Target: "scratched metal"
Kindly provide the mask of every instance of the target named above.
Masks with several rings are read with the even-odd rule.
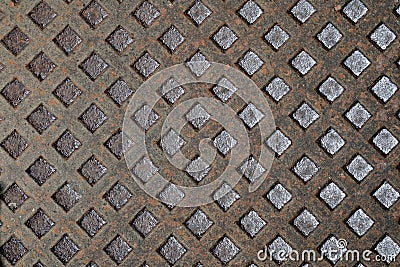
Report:
[[[327,255],[319,262],[286,261],[276,253],[272,253],[272,260],[260,261],[256,253],[267,246],[270,250],[297,251],[335,248],[338,239],[346,239],[349,249],[372,250],[372,257],[400,253],[400,89],[400,1],[350,0],[251,1],[169,0],[94,0],[1,0],[0,5],[0,88],[1,92],[0,135],[1,148],[0,177],[1,194],[0,227],[0,259],[2,266],[192,266],[344,266],[386,266],[383,262],[339,261],[336,255]],[[123,159],[123,153],[135,145],[135,141],[123,138],[122,121],[129,100],[141,84],[153,74],[172,65],[195,60],[224,63],[241,70],[253,80],[266,97],[274,115],[277,130],[260,144],[252,144],[275,152],[276,158],[269,173],[264,172],[263,163],[252,156],[238,169],[244,177],[234,189],[226,185],[215,196],[230,191],[213,203],[195,208],[183,208],[164,204],[145,194],[134,181]],[[212,164],[197,157],[198,133],[213,138],[222,132],[222,127],[210,119],[202,106],[185,115],[189,123],[180,134],[187,143],[180,149],[194,161],[184,170],[176,174],[167,161],[155,162],[144,159],[131,171],[145,181],[158,171],[177,178],[176,183],[190,185],[209,182],[209,175],[218,174],[225,166],[223,155],[235,148],[225,140],[215,141],[218,162]],[[161,125],[163,119],[175,102],[201,96],[212,97],[230,105],[247,126],[249,137],[255,134],[262,116],[257,109],[235,97],[236,88],[226,80],[214,88],[205,86],[177,86],[172,79],[159,90],[163,97],[156,106],[150,122],[138,114],[138,123],[145,129]],[[248,184],[263,175],[268,176],[256,192],[247,193]],[[160,195],[166,199],[180,197],[175,187],[169,187]],[[166,152],[175,153],[177,143],[165,140]],[[200,76],[208,66],[191,65],[194,73]],[[161,141],[150,134],[148,138],[158,145]],[[400,256],[389,266],[399,266]],[[151,160],[160,159],[159,155],[152,155]],[[201,120],[193,118],[201,113]]]

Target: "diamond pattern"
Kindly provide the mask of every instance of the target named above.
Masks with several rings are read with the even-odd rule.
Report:
[[[296,164],[293,168],[293,172],[300,178],[305,182],[307,182],[320,170],[319,166],[309,158],[307,156],[303,156]]]
[[[277,102],[279,102],[290,90],[290,88],[283,79],[279,77],[274,77],[265,88],[265,91]]]
[[[328,261],[334,265],[338,262],[343,255],[344,253],[347,249],[345,248],[341,248],[340,246],[339,239],[332,235],[327,239],[325,241],[321,247],[321,253]]]
[[[170,103],[170,104],[174,104],[185,92],[185,90],[180,85],[174,78],[169,78],[171,79],[166,80],[161,86],[159,90],[160,95],[162,95],[164,99]]]
[[[240,251],[240,248],[236,246],[234,242],[229,238],[225,236],[220,239],[212,250],[213,255],[218,259],[224,264],[226,264],[233,260]]]
[[[215,95],[224,103],[226,103],[234,94],[238,89],[234,84],[230,82],[227,78],[223,77],[219,79],[216,85],[212,89]]]
[[[24,137],[19,134],[15,129],[14,131],[7,136],[1,143],[1,145],[3,148],[12,158],[16,159],[29,147],[28,143]]]
[[[57,244],[53,246],[51,250],[52,250],[53,253],[64,265],[68,263],[80,250],[80,249],[76,243],[66,234],[58,241],[58,243]]]
[[[345,59],[344,64],[352,73],[354,75],[357,77],[361,75],[371,63],[368,58],[363,55],[363,53],[358,50],[356,50],[350,55]]]
[[[40,238],[42,237],[52,229],[55,224],[41,208],[40,208],[36,213],[25,222],[26,226],[30,228],[37,237]]]
[[[160,65],[148,52],[146,52],[131,66],[134,68],[145,78],[149,77]]]
[[[188,164],[185,171],[197,182],[199,182],[203,180],[208,174],[211,168],[208,163],[204,161],[201,157],[197,157]]]
[[[147,237],[150,233],[159,223],[159,221],[155,218],[153,214],[145,208],[144,208],[137,214],[131,223],[132,227],[143,237]]]
[[[198,77],[202,76],[211,65],[207,60],[205,56],[199,51],[195,53],[186,64],[189,69],[190,69],[192,73]]]
[[[3,37],[2,42],[5,46],[14,56],[18,56],[28,45],[30,43],[30,39],[29,38],[20,28],[16,26],[5,36]]]
[[[132,196],[132,193],[124,186],[118,182],[104,195],[104,197],[111,206],[117,211],[127,204],[127,203]]]
[[[28,198],[28,197],[22,189],[15,183],[14,183],[8,187],[1,195],[1,199],[3,200],[10,210],[14,212],[24,204],[24,203]]]
[[[375,249],[378,253],[378,254],[382,256],[386,256],[386,261],[389,265],[392,261],[394,261],[396,257],[400,254],[400,247],[390,236],[386,235],[376,246]]]
[[[97,28],[102,21],[109,16],[108,15],[108,14],[103,8],[97,1],[93,0],[81,11],[81,15],[84,20],[88,23],[91,28],[93,29]]]
[[[144,157],[139,161],[138,161],[132,170],[132,173],[144,183],[148,182],[159,170],[148,157]]]
[[[262,120],[265,116],[254,104],[250,103],[239,113],[239,118],[241,118],[244,123],[251,129],[252,128]]]
[[[390,184],[386,181],[384,181],[384,183],[375,191],[373,195],[384,207],[388,209],[395,204],[400,197],[400,193]]]
[[[201,238],[212,225],[214,224],[202,210],[198,209],[197,209],[195,213],[191,215],[189,219],[185,222],[186,227],[193,233],[196,237]]]
[[[71,54],[77,47],[82,41],[82,40],[78,34],[68,25],[52,40],[65,52],[67,56]]]
[[[398,89],[397,85],[392,82],[387,76],[383,76],[377,81],[371,89],[372,93],[380,100],[384,103],[387,103],[397,91]]]
[[[343,36],[339,30],[331,23],[328,23],[317,36],[318,40],[328,49],[332,49],[342,38]]]
[[[73,208],[78,202],[81,198],[83,196],[76,191],[75,190],[72,185],[67,182],[63,185],[54,193],[52,197],[55,202],[63,208],[65,212],[67,212]]]
[[[246,177],[249,181],[250,182],[254,182],[263,175],[266,170],[265,169],[253,156],[251,156],[239,167],[239,172]]]
[[[147,1],[144,1],[132,14],[136,17],[139,22],[145,27],[150,27],[154,22],[160,15],[160,13],[158,9],[153,5]]]
[[[88,77],[93,81],[97,79],[101,74],[105,72],[109,65],[100,57],[100,55],[95,52],[92,52],[92,54],[82,62],[79,66]]]
[[[266,141],[266,145],[271,149],[278,155],[276,156],[281,156],[291,145],[292,143],[290,139],[281,131],[278,128]]]
[[[228,27],[226,26],[222,26],[212,37],[216,44],[224,50],[226,50],[230,48],[238,38],[236,34]]]
[[[240,219],[240,226],[249,236],[253,238],[254,237],[259,233],[266,224],[265,220],[260,217],[258,213],[253,210],[251,210],[245,215]]]
[[[159,194],[158,197],[169,209],[173,209],[184,197],[185,196],[183,192],[174,184],[169,183]]]
[[[282,237],[278,236],[268,245],[268,249],[269,253],[272,257],[272,258],[276,263],[281,264],[289,256],[293,249]]]
[[[364,125],[371,117],[372,115],[366,110],[364,106],[357,102],[357,103],[352,106],[345,114],[345,116],[353,126],[357,129],[361,129]]]
[[[261,68],[264,63],[262,59],[254,52],[250,50],[245,53],[245,55],[239,61],[238,63],[240,67],[242,67],[245,72],[250,76],[254,74]]]
[[[118,234],[104,249],[104,250],[112,260],[118,264],[118,265],[122,263],[127,256],[129,255],[132,250],[132,247],[119,235]]]
[[[13,235],[0,247],[0,252],[8,261],[11,265],[15,265],[27,252],[28,254],[28,250],[23,244],[20,240]]]
[[[278,183],[268,192],[266,196],[269,201],[274,205],[274,207],[280,210],[292,199],[292,195],[291,194],[284,186],[279,183]]]
[[[333,77],[329,77],[319,86],[318,90],[328,101],[332,103],[334,101],[344,92],[344,90],[343,86],[339,83]]]
[[[201,25],[205,20],[206,18],[210,16],[212,12],[211,11],[205,4],[200,1],[196,1],[193,5],[187,12],[188,16],[194,21],[197,26]]]
[[[117,159],[121,159],[124,155],[134,144],[132,140],[123,132],[119,130],[111,136],[104,144],[109,150]]]
[[[335,183],[331,182],[325,187],[321,190],[319,195],[322,200],[327,204],[329,208],[333,210],[334,209],[343,201],[346,196],[346,195]]]
[[[26,89],[26,88],[19,80],[15,79],[13,81],[9,83],[2,89],[1,93],[10,104],[12,106],[15,108],[30,94],[30,91]]]
[[[340,149],[344,146],[346,142],[339,134],[335,129],[331,128],[325,133],[320,140],[320,145],[325,151],[327,153],[332,156],[339,152]]]
[[[225,183],[214,193],[213,198],[218,204],[222,210],[226,212],[236,201],[240,199],[240,195],[229,185]]]
[[[206,123],[209,119],[210,119],[211,115],[207,113],[207,112],[204,108],[204,107],[199,104],[196,104],[187,114],[186,112],[186,117],[187,121],[189,121],[193,127],[197,129],[201,129]]]
[[[57,16],[57,13],[53,10],[49,4],[43,1],[40,1],[30,12],[28,15],[32,21],[36,23],[42,30],[48,26]]]
[[[68,158],[78,149],[80,148],[81,144],[81,142],[76,138],[74,136],[69,130],[67,130],[63,132],[63,133],[53,145],[54,147],[63,157]]]
[[[373,226],[374,222],[362,209],[358,209],[358,210],[354,212],[346,222],[349,227],[359,236],[362,236]]]
[[[282,29],[279,25],[274,25],[265,36],[265,40],[276,50],[278,50],[290,37],[288,33]]]
[[[383,50],[386,50],[389,46],[396,38],[396,36],[394,32],[384,24],[381,24],[374,30],[370,36],[371,41],[377,45],[377,46]]]
[[[302,75],[306,75],[314,66],[317,63],[312,56],[311,56],[305,51],[301,51],[291,62],[292,66]]]
[[[361,0],[352,0],[343,8],[343,12],[352,22],[356,23],[363,17],[367,14],[368,10],[368,9]]]
[[[347,170],[350,174],[356,181],[360,182],[366,178],[373,169],[373,167],[360,155],[356,155],[352,160],[346,167]]]
[[[397,138],[388,130],[384,128],[383,128],[372,138],[372,142],[378,150],[382,152],[384,155],[388,155],[398,144],[399,142]]]
[[[181,259],[187,251],[187,250],[174,236],[170,236],[166,242],[159,248],[159,252],[164,259],[170,264],[173,265]]]
[[[52,71],[57,67],[57,65],[51,61],[49,57],[43,52],[40,52],[27,66],[28,70],[40,81],[42,81],[47,78]]]
[[[92,186],[102,178],[107,172],[107,168],[93,155],[78,169],[81,174],[87,181]]]
[[[103,227],[106,223],[106,221],[93,209],[91,209],[85,213],[78,222],[79,226],[91,237],[95,236]]]
[[[25,171],[35,180],[35,181],[38,185],[42,185],[50,178],[52,174],[56,172],[56,171],[55,167],[48,162],[41,156]]]
[[[160,145],[165,153],[167,153],[167,155],[171,157],[177,153],[180,149],[180,148],[186,144],[186,141],[177,133],[172,129],[171,129],[161,138],[160,143]]]
[[[238,12],[241,17],[250,24],[252,24],[261,16],[263,12],[259,5],[255,2],[251,0],[248,0],[244,5]]]
[[[236,146],[237,142],[237,140],[232,137],[227,131],[223,130],[221,133],[214,138],[213,145],[217,148],[219,152],[223,154],[224,156],[228,154],[232,148],[233,149]]]
[[[185,37],[181,34],[175,26],[171,26],[161,37],[160,40],[169,50],[170,52],[174,52],[178,47],[180,45],[185,41]]]
[[[104,124],[107,119],[107,117],[99,107],[98,107],[93,103],[92,103],[89,108],[85,110],[81,116],[79,118],[84,125],[89,131],[93,133],[103,124]]]
[[[70,78],[66,78],[61,84],[57,86],[57,87],[53,92],[54,95],[63,103],[65,107],[69,107],[81,94],[82,93],[80,89],[74,84]]]
[[[309,236],[311,232],[312,232],[316,229],[319,224],[319,222],[312,213],[305,209],[294,219],[293,223],[296,228],[305,236]]]
[[[299,0],[296,5],[292,8],[290,12],[294,15],[296,19],[298,19],[301,23],[305,23],[316,11],[314,7],[309,1],[305,0]]]
[[[148,105],[145,105],[137,111],[136,112],[132,118],[137,124],[139,126],[145,131],[149,130],[152,125],[159,119],[159,115],[152,110]]]
[[[119,106],[123,105],[127,100],[133,93],[133,91],[127,83],[121,78],[120,78],[112,84],[106,91],[106,92],[111,99]]]
[[[124,52],[128,47],[134,41],[130,33],[121,26],[118,26],[106,39],[107,41],[114,50],[120,54]]]
[[[19,243],[28,244],[20,232],[12,233],[13,220],[1,219],[0,228],[6,234],[0,250],[5,264],[44,266],[50,264],[44,254],[49,253],[56,265],[98,266],[103,261],[87,254],[91,240],[100,245],[102,257],[110,264],[151,266],[172,265],[204,266],[208,263],[255,267],[263,264],[255,259],[245,259],[248,251],[247,243],[263,234],[275,217],[290,226],[264,240],[268,245],[289,252],[293,243],[286,230],[290,230],[297,235],[296,250],[304,250],[302,239],[316,241],[310,249],[334,247],[339,237],[328,236],[325,215],[335,214],[341,232],[353,233],[355,239],[375,238],[367,249],[374,249],[380,255],[396,254],[399,242],[394,232],[380,233],[383,225],[399,225],[396,216],[400,195],[396,180],[400,164],[397,158],[400,137],[396,126],[399,121],[397,69],[400,65],[396,51],[398,40],[395,22],[400,15],[397,3],[376,4],[370,1],[350,0],[326,6],[321,1],[303,0],[275,4],[256,0],[246,0],[236,3],[195,0],[184,3],[170,0],[163,3],[152,0],[131,1],[67,0],[55,2],[46,0],[29,1],[11,0],[0,12],[0,19],[3,24],[3,56],[0,63],[4,112],[0,118],[4,133],[0,140],[5,158],[0,167],[0,176],[4,181],[1,196],[5,211],[17,219],[37,245],[25,247],[31,255],[24,256]],[[204,185],[220,174],[220,166],[233,159],[228,155],[241,141],[229,125],[219,125],[213,107],[200,102],[182,109],[182,103],[205,95],[215,97],[214,103],[232,108],[239,126],[246,125],[252,146],[232,168],[234,176],[246,178],[236,186],[230,181],[221,181],[210,195],[216,203],[187,211],[179,207],[192,197],[183,185]],[[136,103],[140,84],[161,70],[183,61],[193,78],[201,82],[213,75],[215,84],[179,85],[185,81],[178,72],[160,78],[159,84],[152,87],[152,94],[160,99],[156,105],[143,101],[126,117],[136,131],[153,140],[145,140],[160,155],[142,153],[133,132],[119,128],[130,98]],[[269,110],[250,99],[254,96],[234,72],[216,75],[213,62],[236,65],[236,69],[252,79],[273,107],[278,128],[257,140]],[[158,200],[143,199],[132,180],[126,179],[131,173],[147,187],[162,175],[172,181],[155,192],[164,205],[154,205]],[[270,162],[258,152],[268,150],[276,153],[269,183],[254,197],[247,198],[247,185],[251,191],[267,174]],[[175,152],[173,159],[162,154],[160,142],[170,128],[187,144],[181,147],[179,138],[163,143]],[[183,111],[179,120],[186,126],[161,125],[172,109]],[[124,172],[124,153],[138,156],[129,166],[132,173]],[[313,153],[305,152],[302,133],[312,145],[322,146]],[[299,202],[307,190],[314,187],[308,206]],[[182,156],[187,157],[177,168],[167,168],[164,163],[173,163]],[[214,144],[215,148],[196,146],[204,138]],[[361,188],[360,207],[351,195]],[[193,254],[193,246],[202,247],[204,257]],[[273,254],[275,262],[284,265],[284,255]],[[6,251],[10,235],[18,240]],[[372,210],[362,204],[373,196]],[[299,261],[293,265],[306,267],[313,264]],[[378,220],[375,209],[387,214]],[[180,256],[180,247],[170,237],[174,238],[186,251]],[[338,258],[334,256],[326,260],[333,264]],[[376,181],[387,169],[385,179]],[[19,172],[10,170],[14,162]],[[46,249],[39,251],[44,243],[50,244]],[[352,267],[368,263],[352,262]],[[178,177],[174,174],[179,168],[182,175]],[[227,135],[220,136],[225,126]],[[64,228],[67,220],[72,228]],[[135,239],[143,240],[139,247]]]
[[[293,119],[304,129],[306,129],[320,117],[318,113],[311,107],[307,103],[303,103],[292,115]]]
[[[36,129],[39,134],[42,134],[56,119],[56,117],[46,109],[43,105],[44,104],[40,104],[27,118],[27,121]]]

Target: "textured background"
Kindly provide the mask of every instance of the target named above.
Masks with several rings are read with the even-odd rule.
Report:
[[[254,2],[238,1],[201,1],[206,7],[196,15],[209,15],[199,26],[187,13],[196,1],[150,1],[153,11],[140,1],[111,1],[57,0],[51,1],[1,0],[0,88],[1,168],[0,182],[2,194],[0,228],[1,262],[7,267],[11,262],[19,266],[62,266],[86,266],[91,261],[99,266],[114,266],[118,262],[127,266],[167,266],[174,261],[177,266],[217,266],[225,262],[231,266],[276,266],[275,262],[264,263],[257,260],[257,251],[272,243],[279,235],[292,249],[319,249],[333,235],[347,240],[351,249],[370,249],[380,254],[400,252],[400,204],[399,157],[400,121],[399,92],[399,4],[397,0],[385,1],[362,0],[362,6],[357,2],[335,1],[309,0],[310,7],[302,1],[258,1]],[[269,145],[283,151],[278,153],[267,178],[257,191],[251,194],[246,193],[248,181],[243,178],[234,190],[242,196],[225,211],[215,202],[199,208],[214,224],[198,239],[185,224],[197,209],[176,207],[172,209],[145,194],[134,182],[121,154],[120,130],[128,100],[146,77],[134,67],[145,51],[160,64],[157,70],[188,61],[199,50],[208,61],[224,63],[242,69],[239,62],[250,49],[265,63],[250,77],[266,96],[275,118],[276,125],[287,139],[269,139]],[[332,210],[319,193],[332,182],[345,194],[345,198]],[[266,196],[279,182],[291,195],[290,201],[279,210]],[[344,91],[332,102],[322,93],[321,86],[328,77],[333,77]],[[210,86],[194,87],[188,86],[184,97],[177,102],[197,96],[213,96]],[[233,32],[222,47],[212,38],[224,24]],[[344,139],[342,148],[331,155],[323,147],[339,145],[341,139],[324,137],[331,127]],[[337,266],[383,266],[379,263],[337,262]],[[141,235],[131,222],[142,228],[155,226],[148,235]],[[267,35],[276,23],[287,34]],[[318,35],[330,21],[337,32]],[[248,223],[241,223],[252,208],[258,214]],[[173,24],[180,34],[161,38]],[[315,163],[306,166],[296,165],[304,155]],[[218,125],[207,128],[209,136],[216,136],[221,129]],[[149,220],[137,220],[144,208],[153,217]],[[313,111],[294,113],[305,101]],[[340,190],[326,193],[331,204],[340,194]],[[294,59],[303,49],[313,58]],[[345,116],[358,101],[366,111],[352,111]],[[232,105],[238,113],[246,104],[232,99],[236,105]],[[359,50],[365,58],[359,61],[349,56]],[[353,72],[365,62],[370,65],[358,75]],[[354,168],[346,168],[359,153],[365,161],[353,161]],[[301,73],[310,61],[316,63],[310,71]],[[290,90],[276,84],[276,77],[281,78]],[[287,262],[282,266],[303,266],[301,262]],[[329,260],[325,259],[314,266],[330,266]],[[304,210],[310,212],[301,220],[295,220]],[[210,225],[201,220],[193,224],[197,227]],[[173,107],[160,99],[160,107]],[[97,108],[85,113],[93,102]],[[289,139],[291,144],[287,149],[282,149]],[[67,129],[71,135],[60,138]],[[288,39],[280,46],[275,44],[283,39]],[[352,215],[356,224],[347,222]],[[323,88],[332,89],[333,85],[328,83]],[[95,159],[82,167],[93,155]],[[271,92],[282,92],[282,98]],[[122,26],[117,35],[110,35]],[[72,29],[60,34],[68,26]],[[184,179],[192,179],[182,172]],[[71,154],[73,146],[79,147]],[[163,170],[169,166],[158,165]],[[311,121],[307,128],[301,127]],[[383,23],[387,28],[378,28]]]

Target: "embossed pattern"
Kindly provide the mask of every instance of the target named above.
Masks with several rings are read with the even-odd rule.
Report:
[[[350,249],[370,250],[379,255],[400,255],[400,89],[399,27],[400,9],[398,1],[351,0],[271,0],[212,1],[208,0],[151,0],[147,1],[109,0],[13,0],[0,3],[0,157],[0,265],[9,266],[245,266],[339,266],[339,255],[326,255],[324,249],[336,247],[338,239],[345,238]],[[242,88],[221,76],[216,85],[198,86],[181,85],[171,77],[152,90],[161,97],[155,107],[139,106],[129,118],[157,149],[145,157],[139,157],[132,166],[127,166],[123,156],[140,143],[121,129],[126,106],[140,85],[161,70],[181,62],[197,77],[206,75],[213,61],[232,66],[254,81],[270,106],[275,119],[276,129],[252,146],[252,154],[235,169],[244,177],[234,188],[222,183],[213,194],[214,202],[201,207],[185,208],[176,206],[186,195],[172,184],[166,184],[158,195],[165,205],[148,196],[134,181],[133,175],[145,184],[157,175],[166,175],[172,182],[204,185],[226,166],[231,154],[241,144],[236,135],[213,120],[211,107],[194,103],[181,117],[189,124],[181,133],[168,128],[162,137],[159,133],[167,113],[186,100],[202,96],[211,97],[234,110],[250,137],[256,135],[266,116],[255,103],[244,103],[238,95]],[[283,254],[272,253],[272,260],[260,261],[256,252],[267,247],[269,251],[315,250],[325,255],[319,263],[284,261]],[[201,157],[192,141],[206,133],[217,160],[210,163]],[[259,160],[260,146],[276,155],[271,170],[266,172],[266,162]],[[181,170],[173,167],[168,160],[181,152],[191,160]],[[345,262],[343,266],[381,266],[385,263],[361,261]],[[267,176],[256,192],[248,193],[248,186]],[[398,267],[400,262],[388,259],[385,264]]]

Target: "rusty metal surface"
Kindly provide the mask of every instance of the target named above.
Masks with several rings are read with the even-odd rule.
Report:
[[[0,124],[1,160],[0,261],[3,266],[221,266],[385,266],[390,262],[342,261],[327,257],[318,262],[282,261],[279,255],[272,255],[274,260],[260,261],[256,253],[267,245],[272,250],[323,250],[335,245],[338,239],[346,239],[348,249],[371,250],[374,255],[400,254],[400,89],[400,20],[400,2],[365,0],[236,1],[208,0],[195,1],[61,0],[50,1],[4,0],[0,3],[0,75],[1,103]],[[201,96],[210,97],[229,105],[243,122],[252,141],[252,156],[241,166],[236,166],[244,178],[227,194],[210,204],[186,208],[162,203],[146,194],[132,178],[132,173],[145,182],[158,172],[173,178],[175,183],[190,186],[207,183],[224,168],[235,143],[217,122],[211,120],[206,107],[196,106],[192,113],[182,114],[189,123],[180,133],[182,140],[172,134],[161,140],[155,137],[171,107],[183,101]],[[256,84],[271,108],[277,129],[264,140],[258,140],[259,123],[263,118],[259,110],[236,96],[235,89],[226,82],[216,88],[206,84],[177,87],[172,80],[160,90],[163,95],[149,118],[145,107],[133,117],[151,142],[150,159],[143,158],[130,172],[124,159],[124,153],[139,143],[124,135],[122,123],[130,100],[142,83],[164,68],[195,60],[224,63],[240,70]],[[201,161],[197,146],[202,137],[214,140],[216,160],[213,164]],[[162,154],[174,154],[180,149],[193,162],[183,172],[172,167]],[[266,163],[257,161],[261,147],[275,153],[275,159],[269,172],[264,169]],[[169,186],[160,195],[160,199],[179,198],[180,192]],[[248,193],[248,185],[262,176],[265,180],[255,192]],[[200,77],[208,66],[187,64],[194,74]],[[389,266],[399,266],[400,256]]]

